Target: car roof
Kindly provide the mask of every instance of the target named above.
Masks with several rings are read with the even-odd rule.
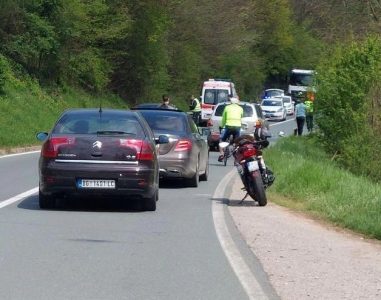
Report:
[[[169,112],[168,111],[176,113],[185,113],[181,110],[176,108],[162,108],[158,106],[159,107],[132,107],[131,110],[134,111],[153,111],[160,112],[165,111]]]
[[[69,113],[74,114],[86,112],[103,113],[113,113],[111,112],[124,113],[130,114],[135,113],[127,109],[122,109],[104,108],[72,108],[64,110],[64,113]]]
[[[267,91],[280,91],[284,92],[284,90],[283,89],[271,88],[269,89],[264,90]]]

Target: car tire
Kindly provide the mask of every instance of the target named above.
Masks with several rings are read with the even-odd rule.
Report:
[[[44,195],[40,190],[39,193],[39,207],[42,209],[54,209],[56,205],[55,204],[55,199],[53,196],[49,195]]]
[[[155,211],[156,209],[156,203],[158,200],[158,191],[156,191],[153,196],[149,198],[145,198],[144,201],[144,210],[147,211]]]
[[[190,178],[187,178],[186,181],[186,185],[189,187],[198,187],[199,179],[199,163],[197,163],[195,174]]]
[[[201,181],[206,181],[208,180],[209,172],[209,156],[208,156],[206,161],[205,172],[205,173],[200,176],[199,179]]]

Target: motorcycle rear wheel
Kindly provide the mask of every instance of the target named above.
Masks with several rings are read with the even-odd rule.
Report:
[[[267,199],[261,175],[259,170],[258,170],[251,173],[249,178],[248,183],[249,186],[247,190],[251,198],[259,203],[259,206],[266,206],[267,204]]]

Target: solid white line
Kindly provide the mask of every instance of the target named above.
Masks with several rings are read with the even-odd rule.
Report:
[[[0,156],[0,159],[5,158],[7,158],[17,156],[31,154],[35,153],[39,153],[41,151],[39,150],[35,151],[32,151],[19,153],[11,154]]]
[[[285,123],[289,122],[293,121],[291,122],[296,122],[295,119],[288,119],[288,120],[280,122],[270,124],[269,127],[271,127],[284,124]]]
[[[216,199],[223,199],[226,187],[231,178],[232,178],[237,170],[233,169],[221,180],[214,193],[213,198],[212,211],[215,228],[219,241],[226,256],[235,273],[242,285],[250,300],[251,299],[268,299],[259,283],[244,260],[233,240],[229,232],[224,215],[224,204]]]
[[[8,199],[1,202],[0,203],[0,209],[5,207],[18,201],[22,200],[22,199],[32,195],[38,192],[38,187],[36,187],[32,189],[17,195],[13,197]]]

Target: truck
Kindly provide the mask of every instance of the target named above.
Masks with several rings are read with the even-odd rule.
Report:
[[[315,97],[316,90],[313,83],[315,72],[314,70],[298,69],[292,69],[290,72],[289,77],[288,94],[291,95],[293,101],[297,101],[303,99],[309,98],[313,101]]]

